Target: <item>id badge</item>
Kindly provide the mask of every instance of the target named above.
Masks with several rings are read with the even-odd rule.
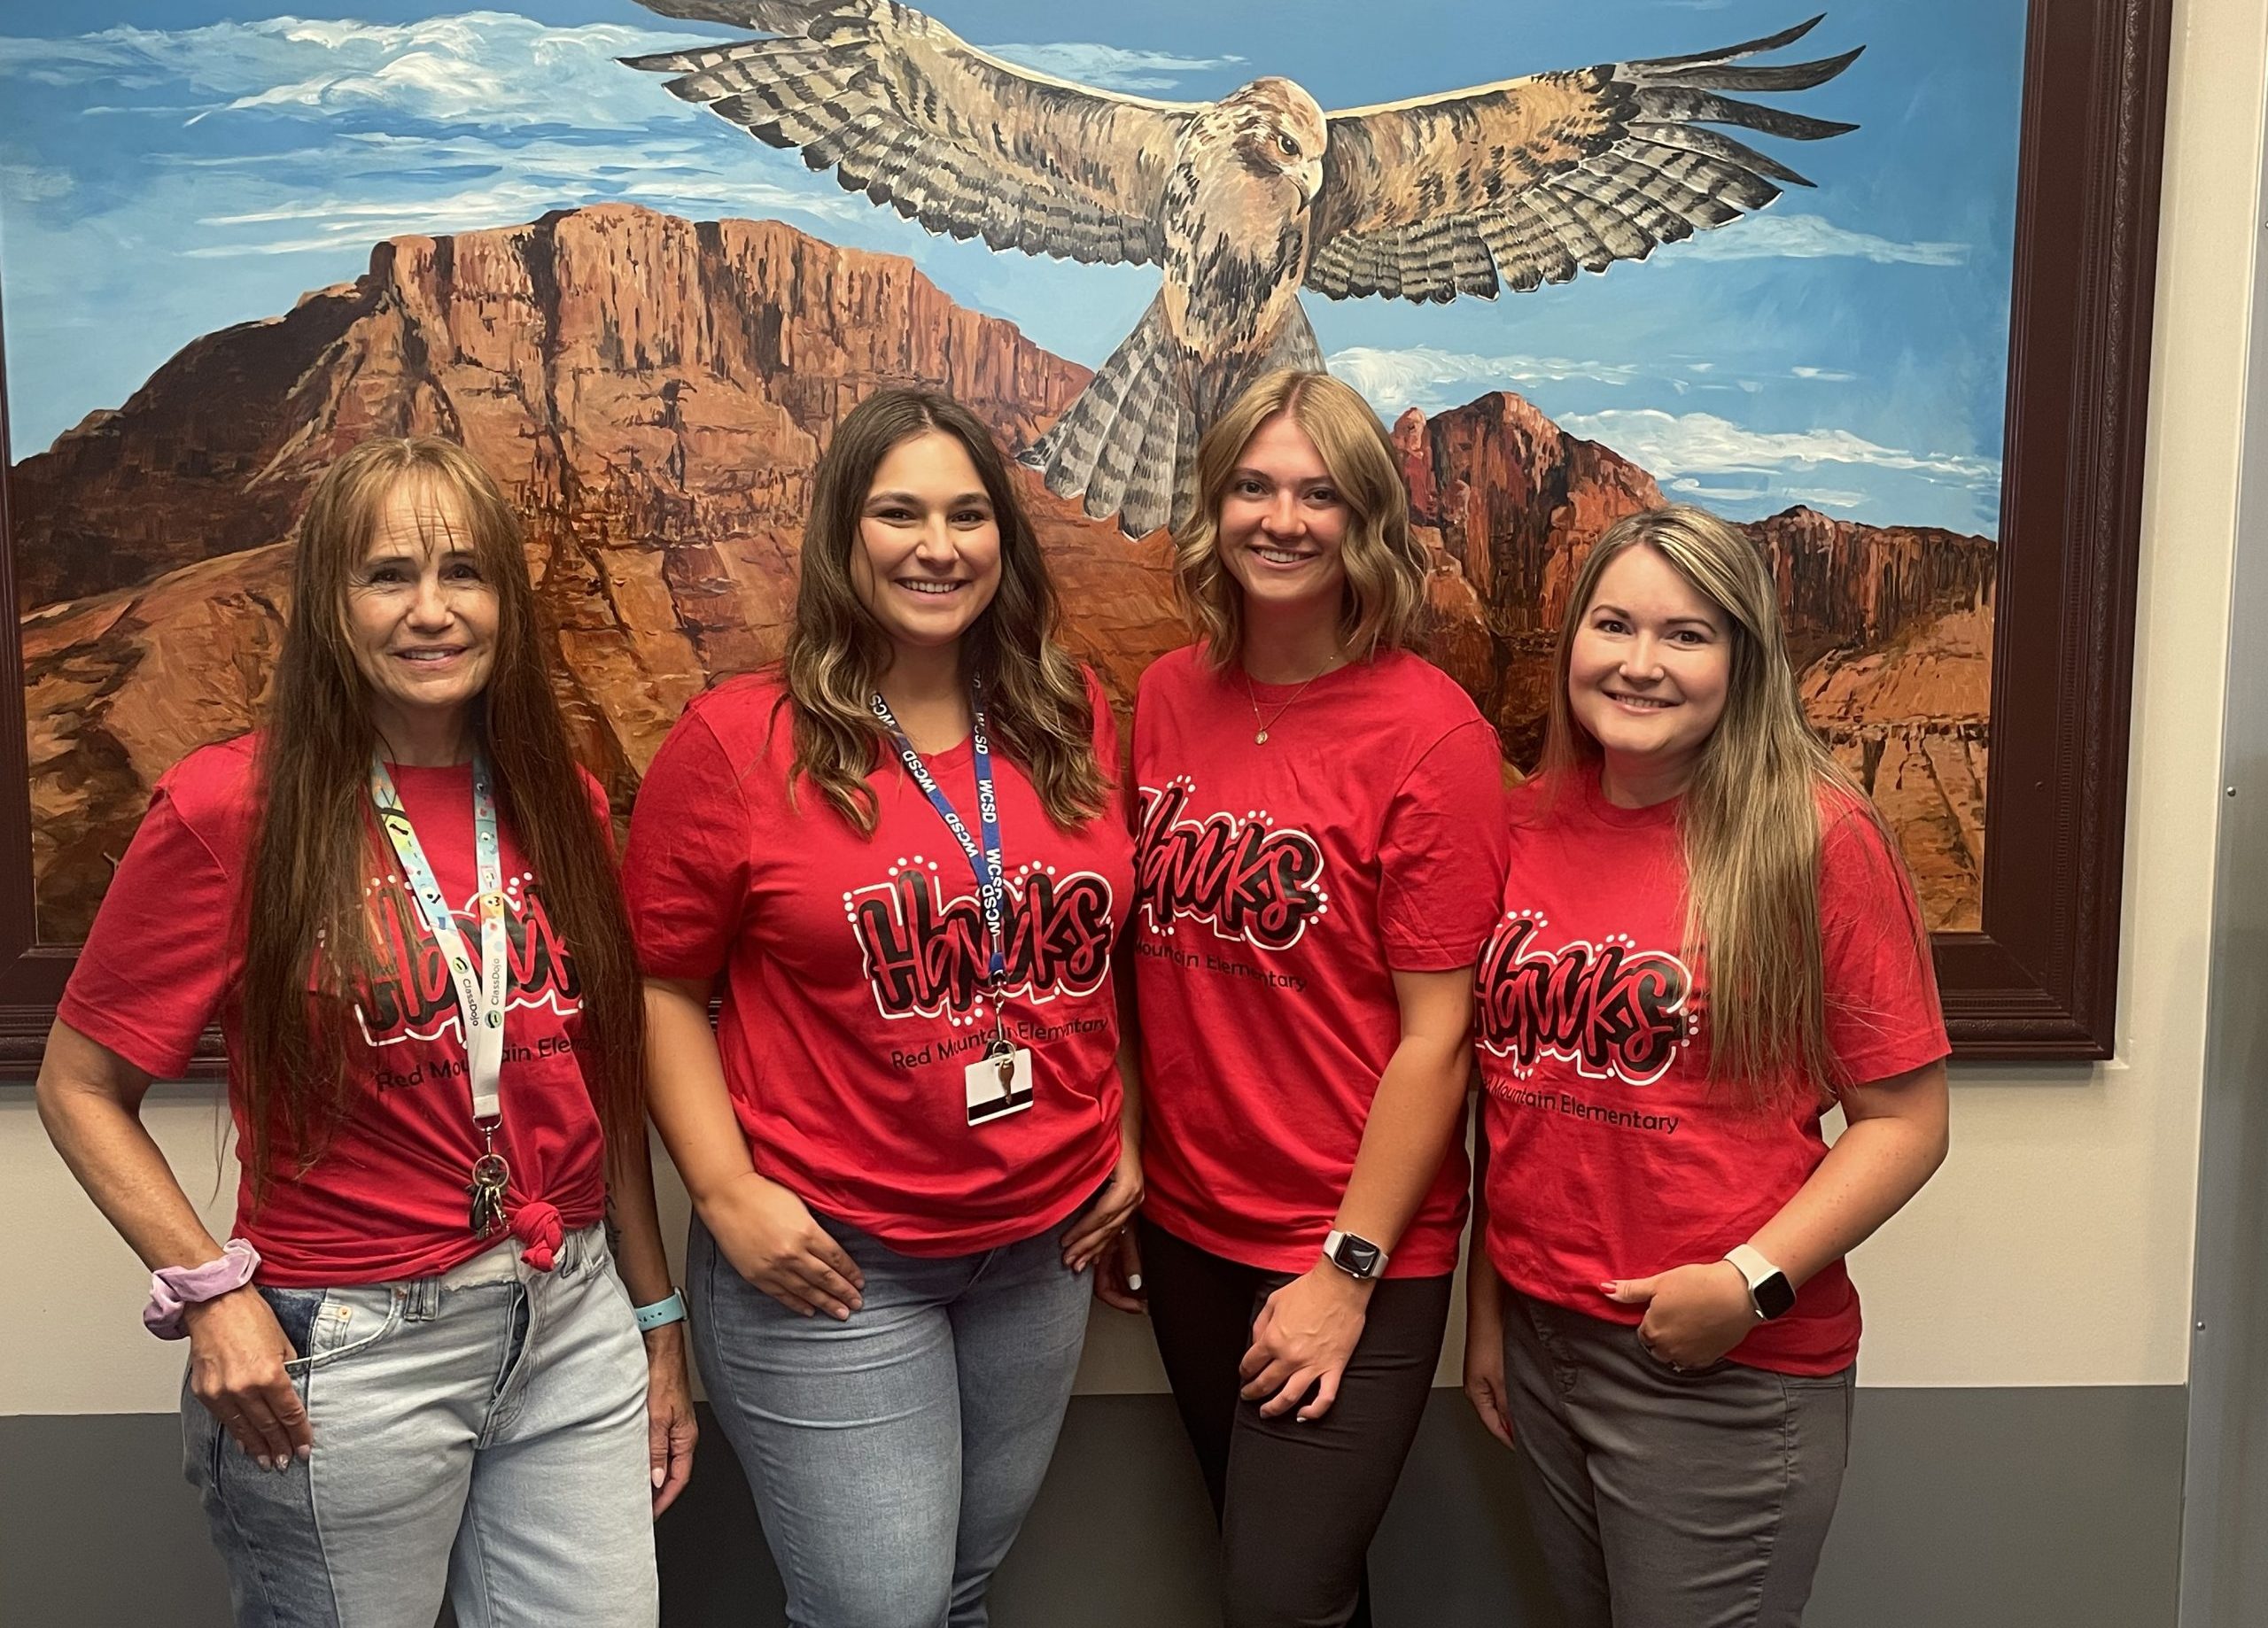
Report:
[[[967,1122],[974,1127],[1030,1107],[1033,1100],[1031,1050],[998,1043],[986,1055],[964,1069]]]

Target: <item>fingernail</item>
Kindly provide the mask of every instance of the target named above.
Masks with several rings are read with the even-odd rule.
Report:
[[[1610,1297],[1615,1293],[1618,1285],[1612,1282],[1604,1282],[1597,1285],[1600,1292]]]
[[[306,1461],[311,1458],[311,1445],[301,1445],[296,1448],[296,1454],[301,1461]]]
[[[1143,1279],[1140,1274],[1128,1274],[1126,1281],[1130,1291],[1138,1292],[1143,1289]]]
[[[833,1314],[836,1321],[848,1321],[851,1311],[848,1308],[839,1306],[834,1309]]]
[[[657,1490],[663,1485],[665,1478],[664,1469],[660,1467],[654,1467],[650,1472],[650,1481],[652,1487]]]

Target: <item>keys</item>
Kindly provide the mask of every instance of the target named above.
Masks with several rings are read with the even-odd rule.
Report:
[[[505,1194],[509,1174],[505,1159],[490,1151],[475,1162],[467,1191],[470,1200],[470,1228],[476,1237],[484,1239],[504,1228],[505,1222]]]

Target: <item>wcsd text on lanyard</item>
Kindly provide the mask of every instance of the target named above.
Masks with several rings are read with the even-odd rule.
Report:
[[[981,681],[970,679],[971,740],[982,841],[973,836],[878,691],[870,697],[870,709],[889,733],[902,764],[942,819],[968,860],[976,884],[987,934],[990,964],[984,990],[994,1012],[994,1033],[984,1057],[964,1070],[967,1120],[974,1127],[1030,1107],[1033,1100],[1032,1054],[1010,1042],[1005,1028],[1005,926],[1006,867]]]

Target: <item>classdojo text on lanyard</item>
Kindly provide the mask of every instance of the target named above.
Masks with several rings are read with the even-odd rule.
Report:
[[[384,762],[374,756],[370,770],[370,795],[423,916],[444,956],[457,992],[467,1056],[470,1107],[475,1126],[484,1136],[484,1151],[471,1167],[470,1226],[475,1237],[485,1239],[505,1224],[505,1196],[510,1169],[493,1144],[501,1120],[500,1088],[508,956],[493,777],[485,753],[476,751],[473,764],[473,798],[482,964],[477,977],[465,942]]]

